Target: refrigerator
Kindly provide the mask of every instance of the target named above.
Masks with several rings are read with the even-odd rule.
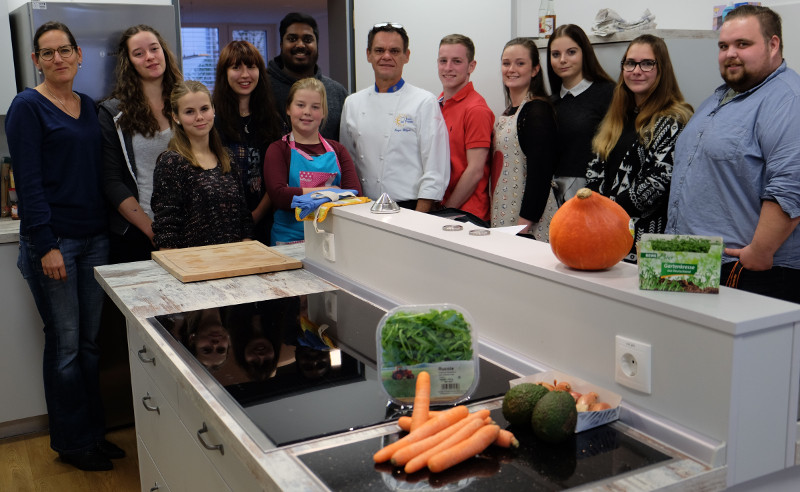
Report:
[[[106,98],[113,88],[118,42],[123,32],[132,25],[145,24],[155,28],[166,41],[180,66],[181,55],[180,48],[179,9],[177,2],[173,5],[151,5],[29,2],[9,13],[15,66],[17,91],[40,84],[43,80],[32,62],[33,36],[39,26],[50,20],[62,22],[70,29],[83,53],[82,67],[78,71],[73,87],[77,91],[87,94],[96,101]],[[130,425],[134,422],[125,318],[107,297],[103,307],[102,324],[98,340],[101,352],[100,384],[105,409],[106,427],[111,429]]]
[[[34,33],[38,27],[48,21],[58,21],[66,24],[73,34],[83,54],[82,68],[78,72],[74,84],[74,89],[88,95],[98,101],[108,96],[113,86],[114,71],[116,63],[117,45],[121,35],[128,27],[139,24],[146,24],[156,29],[166,41],[180,65],[181,55],[180,51],[179,6],[176,2],[172,5],[77,3],[29,2],[10,12],[10,20],[16,77],[17,91],[40,84],[42,80],[31,59]]]

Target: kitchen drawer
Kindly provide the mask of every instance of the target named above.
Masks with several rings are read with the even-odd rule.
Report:
[[[139,469],[141,488],[141,492],[169,492],[170,490],[154,462],[141,438],[137,435],[137,444]]]
[[[197,438],[197,443],[208,459],[220,474],[231,489],[237,492],[260,491],[265,489],[266,484],[261,485],[233,451],[229,441],[222,439],[217,429],[217,425],[204,418],[200,410],[192,400],[182,391],[179,395],[179,407],[178,411],[182,421],[188,431]],[[196,434],[205,427],[207,431],[202,433],[202,440],[210,446],[222,445],[221,449],[207,449]]]
[[[154,342],[149,337],[145,340],[136,329],[128,328],[128,343],[131,354],[131,371],[134,365],[140,366],[158,386],[166,400],[176,409],[177,403],[178,384],[167,368],[167,364],[173,364]]]
[[[157,384],[148,376],[145,365],[133,362],[132,367],[132,379],[134,406],[137,433],[147,451],[171,490],[191,492],[200,491],[224,491],[229,489],[201,450],[194,435],[189,433],[182,423],[174,409],[164,397]]]

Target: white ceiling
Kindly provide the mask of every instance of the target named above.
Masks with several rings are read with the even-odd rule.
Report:
[[[221,23],[252,24],[278,23],[283,16],[294,11],[306,13],[314,17],[324,17],[327,13],[327,0],[179,0],[181,24],[208,23],[208,22]]]

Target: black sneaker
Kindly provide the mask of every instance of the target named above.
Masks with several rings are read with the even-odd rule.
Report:
[[[105,439],[103,439],[97,443],[96,450],[99,453],[109,459],[120,459],[125,457],[126,455],[125,451],[116,445]]]
[[[105,471],[113,469],[113,464],[108,458],[96,450],[87,451],[78,453],[60,453],[59,456],[62,462],[74,466],[80,470],[89,471]]]

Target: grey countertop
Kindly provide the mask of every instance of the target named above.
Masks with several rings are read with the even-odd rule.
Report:
[[[19,241],[19,234],[20,220],[13,220],[7,217],[0,218],[0,243],[15,243]]]

